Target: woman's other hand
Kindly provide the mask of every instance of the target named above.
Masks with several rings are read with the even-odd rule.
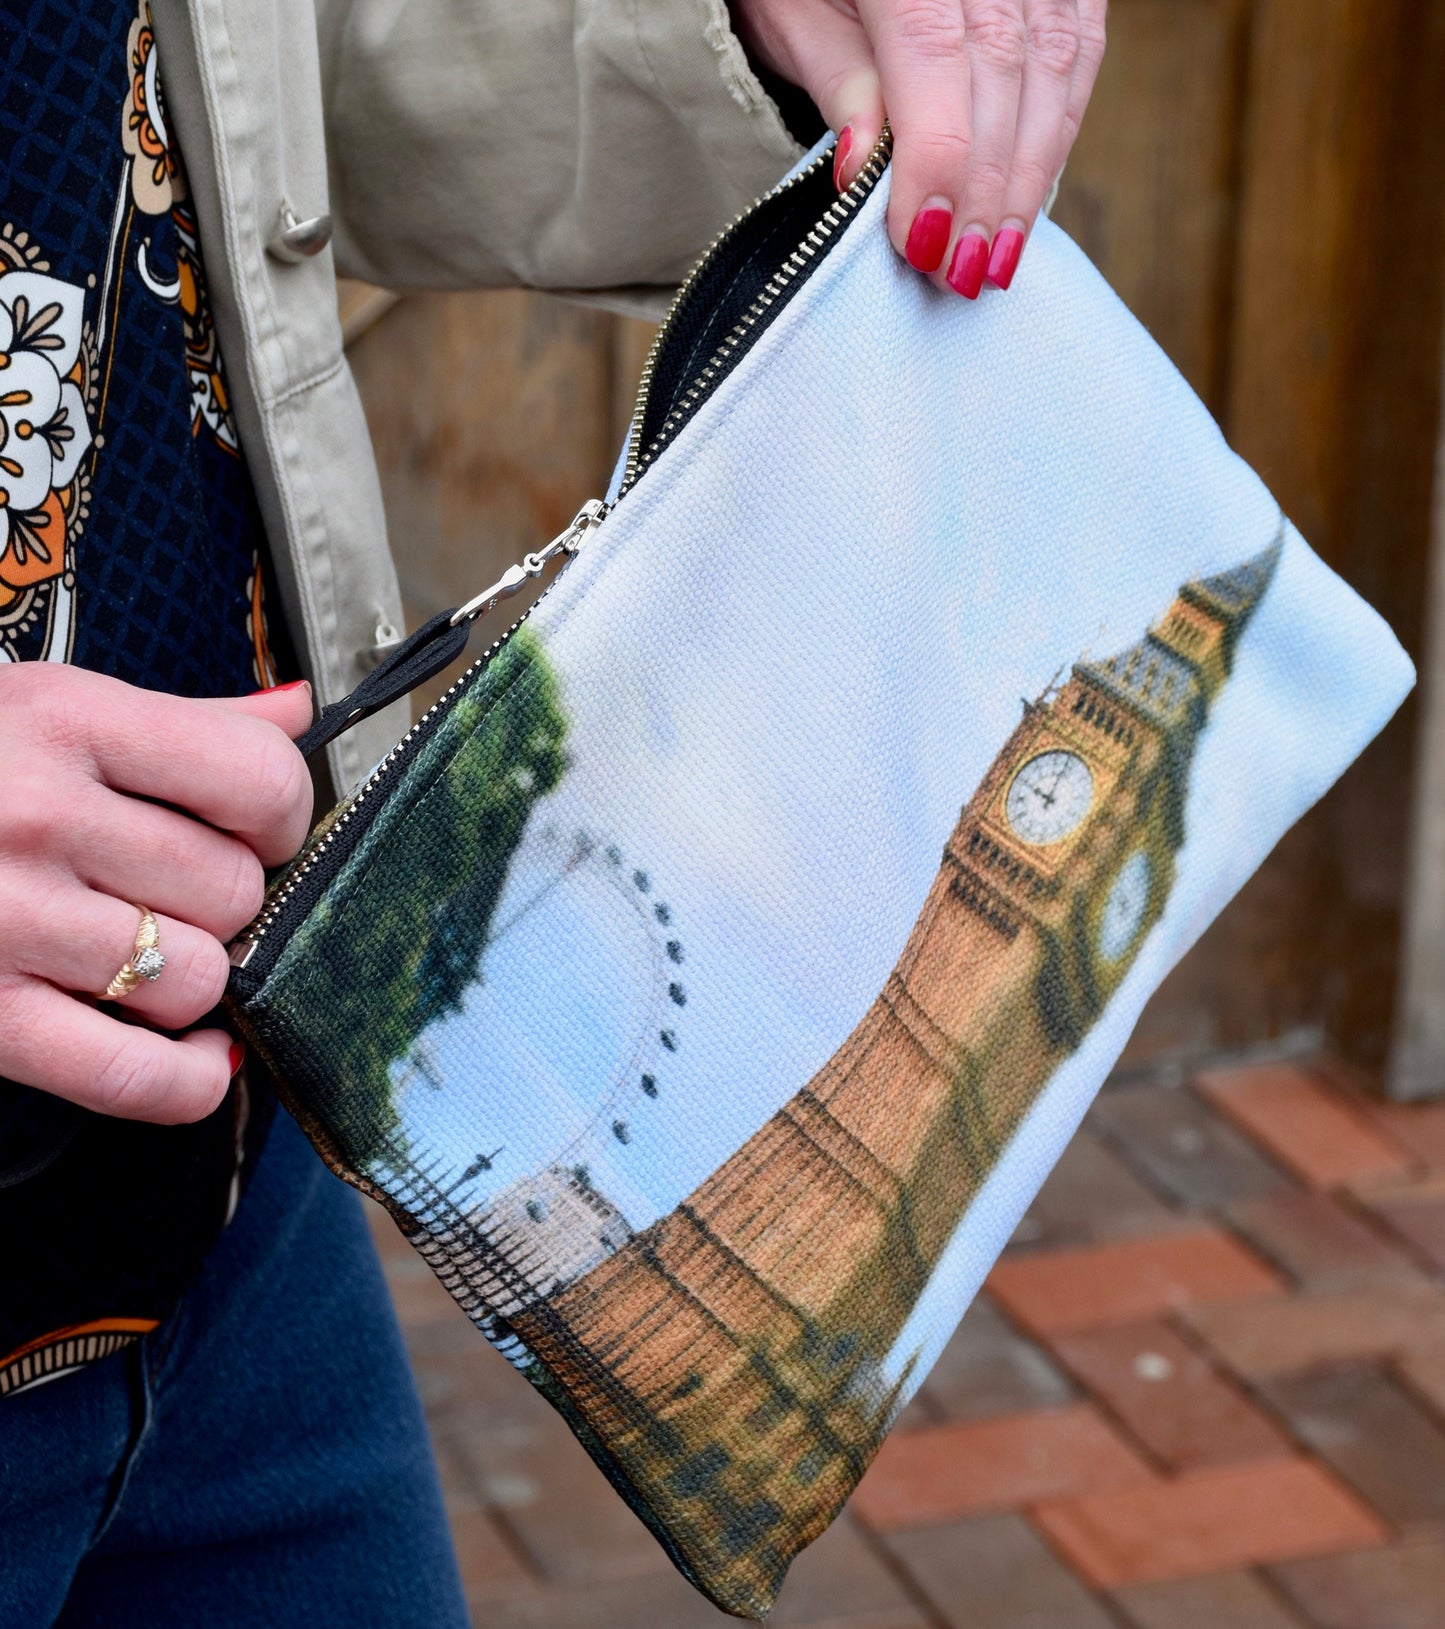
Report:
[[[967,298],[976,298],[985,280],[1007,289],[1033,223],[1075,140],[1104,52],[1106,0],[730,0],[742,44],[767,68],[806,90],[839,137],[834,176],[841,190],[851,182],[881,133],[886,111],[894,136],[888,230],[894,246],[915,268]]]
[[[225,943],[255,915],[263,898],[263,869],[294,856],[309,829],[313,787],[293,740],[312,720],[311,692],[302,684],[234,700],[180,700],[65,665],[25,662],[0,667],[0,1073],[107,1114],[159,1122],[198,1120],[220,1103],[240,1056],[220,1028],[190,1029],[217,1006],[229,972]],[[134,901],[154,911],[166,964],[155,982],[144,982],[115,1009],[91,1000],[133,955],[139,920]]]

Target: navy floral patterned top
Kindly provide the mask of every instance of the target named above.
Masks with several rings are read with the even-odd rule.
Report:
[[[137,685],[192,697],[246,693],[295,671],[289,649],[272,645],[267,618],[269,566],[260,514],[239,443],[207,294],[199,236],[180,152],[167,120],[155,33],[146,0],[21,0],[0,12],[0,542],[0,661],[69,661]],[[164,1319],[235,1204],[238,1167],[267,1124],[272,1105],[236,1087],[218,1112],[197,1126],[157,1127],[110,1120],[0,1081],[0,1397],[116,1350]]]

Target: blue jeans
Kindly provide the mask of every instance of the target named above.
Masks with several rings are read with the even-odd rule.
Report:
[[[453,1629],[467,1622],[434,1462],[399,1332],[357,1197],[327,1172],[289,1116],[279,1112],[243,1203],[175,1315],[142,1342],[82,1371],[0,1402],[0,1624],[3,1628],[258,1629],[362,1624],[368,1629]]]

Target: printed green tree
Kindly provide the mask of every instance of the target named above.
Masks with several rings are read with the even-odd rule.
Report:
[[[391,797],[401,811],[412,805],[405,782],[418,784],[449,758],[413,817],[396,816],[390,832],[379,829],[365,874],[338,889],[334,906],[316,911],[305,933],[311,944],[297,1010],[326,1037],[327,1073],[341,1091],[327,1090],[326,1117],[338,1131],[345,1159],[364,1171],[399,1127],[391,1090],[392,1065],[407,1055],[425,1026],[460,1005],[477,972],[511,860],[534,804],[555,787],[565,768],[565,723],[554,675],[525,626],[512,637],[479,681],[452,708]],[[345,922],[329,932],[334,912],[343,909]]]

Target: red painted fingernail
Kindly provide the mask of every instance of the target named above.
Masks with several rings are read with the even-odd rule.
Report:
[[[272,686],[267,686],[251,693],[252,697],[292,691],[305,687],[309,687],[309,680],[299,679],[288,683]]]
[[[969,299],[976,299],[981,290],[989,261],[989,245],[987,239],[977,233],[968,233],[961,238],[956,246],[947,275],[947,282],[956,292]]]
[[[1013,228],[1003,228],[995,235],[987,266],[987,279],[1001,289],[1007,289],[1010,285],[1018,265],[1025,241],[1023,232]]]
[[[243,1063],[245,1056],[245,1049],[243,1044],[239,1042],[233,1042],[230,1047],[228,1057],[230,1078],[234,1078]]]
[[[853,131],[850,123],[839,132],[836,142],[833,164],[833,180],[836,190],[841,191],[845,190],[843,175],[853,146]]]
[[[914,269],[926,273],[936,270],[942,262],[951,230],[952,214],[947,207],[927,206],[919,210],[912,223],[905,247],[905,258]]]

